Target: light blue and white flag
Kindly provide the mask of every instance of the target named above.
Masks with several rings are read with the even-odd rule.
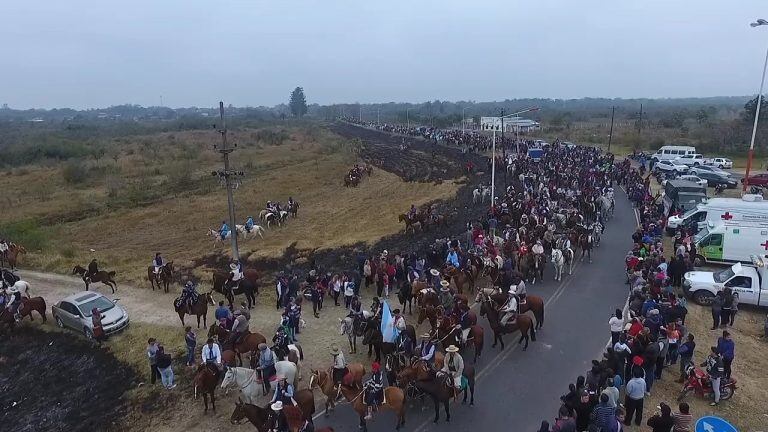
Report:
[[[383,338],[383,342],[388,343],[394,343],[397,338],[399,334],[399,330],[395,326],[395,320],[392,315],[387,301],[385,300],[382,304],[382,311],[381,330]]]

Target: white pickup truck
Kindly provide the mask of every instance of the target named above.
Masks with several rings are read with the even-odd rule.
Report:
[[[701,154],[687,154],[674,159],[674,163],[685,165],[691,167],[703,165],[707,165],[712,162]]]
[[[710,305],[716,293],[728,286],[739,295],[739,303],[761,306],[768,306],[768,268],[768,256],[764,255],[758,257],[753,255],[752,259],[754,266],[738,263],[724,270],[715,272],[695,271],[684,273],[683,290],[698,303],[704,305]]]

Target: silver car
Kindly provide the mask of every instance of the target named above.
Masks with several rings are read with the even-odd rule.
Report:
[[[125,329],[129,323],[129,317],[124,308],[117,304],[118,299],[112,300],[97,292],[89,291],[71,295],[63,299],[52,307],[52,314],[57,324],[61,328],[67,327],[82,333],[89,339],[93,338],[92,310],[97,307],[102,315],[102,324],[105,334],[109,335]]]

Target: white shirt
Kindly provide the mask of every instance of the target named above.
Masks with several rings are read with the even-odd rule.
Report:
[[[346,365],[345,359],[342,351],[340,350],[338,354],[334,356],[334,361],[333,368],[338,369],[343,369],[347,366]]]
[[[206,363],[207,360],[211,359],[215,359],[215,364],[221,364],[221,353],[218,344],[214,343],[211,348],[207,343],[203,346],[201,355],[202,359],[202,363]]]
[[[344,295],[347,296],[354,296],[353,283],[348,281],[344,283]]]
[[[0,252],[4,252],[8,250],[9,248],[7,243],[0,243]]]
[[[624,324],[623,319],[618,318],[614,316],[610,318],[609,323],[610,328],[611,332],[620,332],[623,330]]]

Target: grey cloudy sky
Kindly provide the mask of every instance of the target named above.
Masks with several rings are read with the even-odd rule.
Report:
[[[220,99],[238,106],[272,105],[286,102],[293,86],[303,86],[311,103],[449,100],[491,100],[526,97],[576,98],[581,97],[666,97],[756,94],[768,38],[768,27],[750,29],[749,22],[761,16],[768,19],[764,0],[577,0],[491,1],[413,0],[311,1],[307,0],[237,1],[160,0],[106,1],[0,0],[0,37],[4,44],[0,58],[0,102],[15,107],[97,107],[127,103],[157,105],[161,94],[167,106],[214,106]]]

